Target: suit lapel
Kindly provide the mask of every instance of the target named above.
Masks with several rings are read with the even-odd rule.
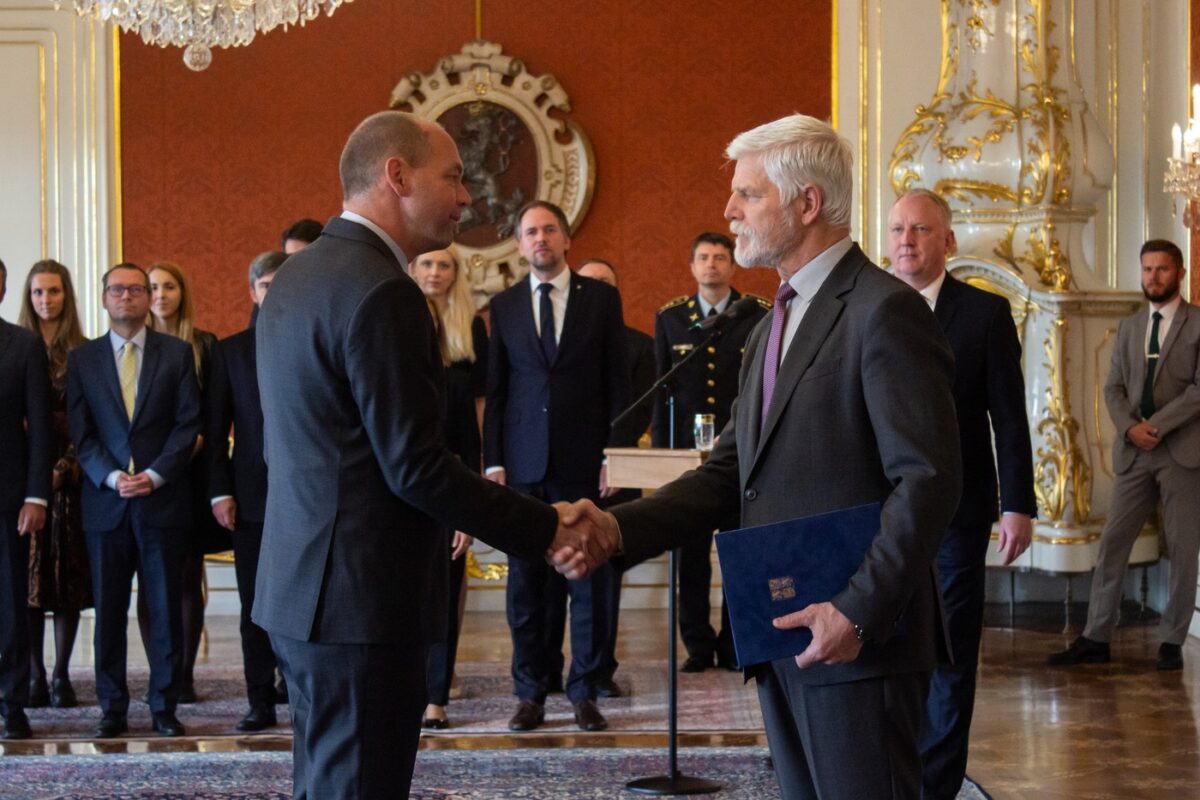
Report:
[[[769,333],[772,315],[768,314],[758,324],[758,328],[763,328],[763,333],[755,338],[756,330],[747,341],[751,359],[746,374],[746,385],[737,400],[739,406],[745,402],[748,413],[741,415],[748,419],[748,429],[738,430],[738,443],[745,442],[745,451],[757,455],[761,429],[762,383],[766,346],[764,340]]]
[[[107,387],[117,408],[120,409],[122,418],[127,418],[124,407],[124,402],[121,394],[119,373],[116,364],[116,356],[112,346],[111,332],[106,332],[95,342],[99,343],[103,340],[103,346],[96,351],[102,357],[101,362],[97,366],[101,373],[100,379]]]
[[[526,344],[522,347],[537,353],[542,364],[548,368],[550,366],[545,357],[535,324],[534,315],[540,313],[538,306],[541,298],[533,291],[528,276],[520,285],[521,289],[514,297],[514,312],[516,317],[518,328],[515,332],[517,336],[526,339]]]
[[[131,421],[131,429],[147,402],[147,397],[153,384],[154,376],[160,358],[160,343],[153,331],[147,331],[146,341],[138,383],[134,412]]]
[[[957,310],[961,284],[948,273],[947,273],[935,304],[934,313],[943,332],[948,331],[952,320]]]
[[[762,434],[755,450],[756,461],[773,432],[788,403],[797,383],[816,357],[846,305],[839,296],[851,289],[865,259],[858,247],[854,246],[832,271],[812,300],[781,363],[768,415],[762,427]],[[761,366],[757,373],[760,386],[758,390],[761,409],[761,379],[762,371]]]
[[[0,362],[1,364],[6,351],[10,345],[13,339],[10,329],[10,323],[0,320]]]
[[[1127,354],[1128,362],[1131,366],[1130,381],[1128,394],[1136,410],[1140,401],[1146,374],[1146,334],[1149,317],[1149,306],[1144,304],[1136,315],[1132,333],[1127,344]]]
[[[569,342],[576,338],[575,329],[578,325],[581,317],[580,306],[588,301],[584,296],[585,282],[572,272],[570,283],[570,289],[564,314],[563,325],[556,352],[556,361],[560,359],[564,348],[569,346]]]

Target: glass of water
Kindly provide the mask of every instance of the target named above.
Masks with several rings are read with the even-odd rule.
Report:
[[[703,451],[710,451],[713,447],[715,432],[715,415],[711,414],[696,414],[694,421],[694,442],[696,449]]]

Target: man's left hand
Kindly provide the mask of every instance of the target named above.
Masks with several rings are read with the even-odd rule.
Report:
[[[25,535],[40,531],[44,527],[46,515],[46,508],[40,504],[27,502],[23,504],[18,514],[17,529],[19,535]]]
[[[1003,554],[1003,565],[1007,566],[1011,563],[1029,548],[1032,538],[1032,521],[1029,515],[1013,512],[1006,512],[1001,517],[998,541],[997,552]]]
[[[131,498],[149,495],[155,489],[153,481],[145,472],[140,472],[134,475],[119,477],[117,486],[120,496],[124,498]]]
[[[799,611],[773,620],[774,627],[788,629],[803,627],[811,629],[813,638],[808,647],[795,657],[797,667],[804,669],[819,663],[830,665],[848,663],[856,659],[863,644],[858,638],[853,623],[829,602],[810,605]]]

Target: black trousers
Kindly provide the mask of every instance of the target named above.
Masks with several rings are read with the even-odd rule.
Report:
[[[792,659],[782,659],[763,669],[758,676],[758,693],[773,761],[783,800],[916,800],[920,798],[921,771],[918,738],[928,678],[928,673],[901,674],[829,685],[807,685],[797,681],[800,671]]]
[[[943,599],[943,608],[951,644],[953,663],[940,665],[932,673],[920,739],[924,800],[953,800],[957,795],[966,773],[969,737],[976,690],[976,676],[983,621],[986,572],[985,563],[991,525],[966,528],[953,527],[947,530],[936,558]]]
[[[510,556],[506,598],[506,610],[513,643],[512,672],[516,697],[542,703],[551,684],[556,662],[561,676],[562,623],[557,604],[565,604],[564,596],[569,597],[572,660],[565,687],[568,698],[575,704],[595,697],[594,685],[601,674],[606,646],[609,637],[607,609],[612,567],[607,564],[580,580],[567,581],[542,560],[528,560]],[[595,499],[598,492],[596,485],[567,485],[545,483],[533,486],[517,486],[513,488],[548,502],[571,501],[584,497]]]
[[[29,536],[18,536],[17,526],[18,510],[0,512],[0,715],[7,717],[9,708],[23,708],[28,702],[30,676],[30,645],[27,615]]]
[[[450,573],[447,622],[444,640],[435,642],[428,646],[426,670],[427,704],[446,706],[449,701],[449,692],[455,667],[457,646],[460,632],[458,614],[459,600],[465,578],[466,559],[465,555],[450,562]],[[452,538],[447,541],[447,548],[451,544]]]
[[[712,566],[711,557],[713,532],[689,542],[679,548],[679,572],[678,585],[679,607],[679,631],[688,655],[711,662],[717,647],[717,635],[710,624],[710,590],[712,582]]]
[[[414,644],[336,644],[301,641],[274,634],[270,638],[289,688],[289,706],[293,727],[293,800],[390,800],[408,797],[420,734],[420,722],[425,703],[425,646]]]
[[[241,605],[240,618],[240,635],[247,695],[250,705],[262,704],[275,705],[274,675],[276,666],[276,658],[267,632],[252,621],[251,616],[255,595],[255,586],[262,540],[263,526],[261,522],[251,522],[238,520],[232,540],[235,557],[235,570],[238,592]]]
[[[133,575],[138,574],[138,592],[146,597],[149,616],[149,639],[144,644],[150,668],[149,703],[153,713],[174,711],[181,686],[182,650],[180,577],[184,548],[184,531],[180,528],[157,528],[144,525],[138,515],[127,511],[121,525],[110,531],[86,531],[85,536],[91,568],[95,608],[96,693],[103,712],[128,713],[129,697],[126,675],[128,615]]]

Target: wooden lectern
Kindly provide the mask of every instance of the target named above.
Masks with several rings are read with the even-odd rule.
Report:
[[[665,775],[640,778],[627,783],[625,787],[634,793],[661,796],[714,793],[723,788],[721,784],[701,778],[680,774],[677,765],[676,600],[678,576],[677,551],[673,550],[669,556],[668,630],[668,769]],[[656,489],[670,482],[689,470],[699,467],[708,457],[708,451],[655,448],[609,448],[604,451],[607,461],[609,485],[618,488]]]
[[[608,448],[603,451],[608,460],[608,485],[618,488],[656,489],[670,482],[687,471],[699,467],[708,457],[707,451],[658,448]]]

